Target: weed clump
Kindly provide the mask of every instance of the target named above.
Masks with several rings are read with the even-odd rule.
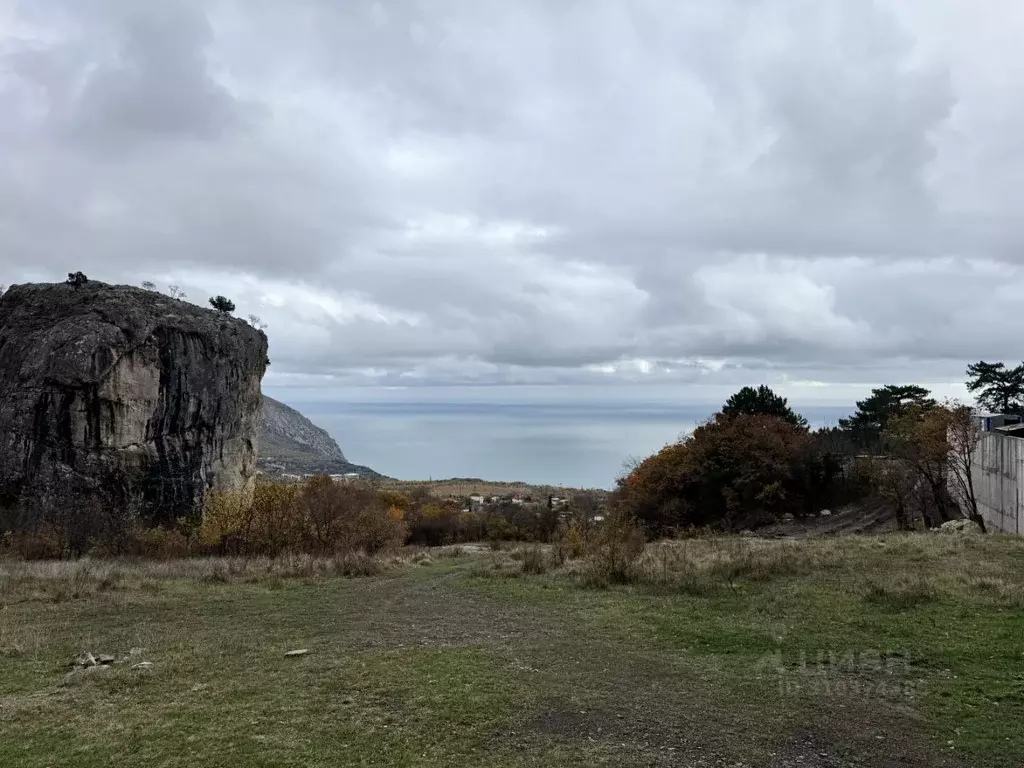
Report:
[[[586,581],[595,586],[606,586],[610,584],[622,584],[636,581],[641,573],[636,567],[636,562],[644,550],[645,540],[643,529],[635,519],[621,510],[615,510],[587,537],[585,550],[586,554]]]
[[[864,596],[865,602],[879,607],[884,610],[892,612],[902,612],[935,602],[939,599],[938,593],[933,585],[922,581],[917,583],[892,585],[878,584],[872,584]]]

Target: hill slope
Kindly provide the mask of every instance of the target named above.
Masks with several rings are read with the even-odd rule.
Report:
[[[326,432],[296,410],[264,394],[262,405],[258,468],[268,475],[291,473],[341,474],[355,472],[365,476],[377,476],[376,472],[366,467],[349,462],[335,440]]]

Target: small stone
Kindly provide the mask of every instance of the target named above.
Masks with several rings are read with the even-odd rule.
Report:
[[[92,653],[86,652],[78,657],[75,661],[75,665],[84,668],[95,666],[98,663]]]
[[[832,515],[832,511],[828,509],[824,509],[819,512],[819,516],[823,517],[827,517]]]
[[[109,665],[115,663],[115,657],[111,655],[105,654],[100,654],[96,657],[96,661],[101,665]]]
[[[153,669],[154,665],[152,662],[147,661],[143,661],[136,664],[134,664],[131,668],[135,670],[145,671]]]
[[[296,657],[305,655],[309,653],[309,649],[296,649],[285,652],[285,657]]]

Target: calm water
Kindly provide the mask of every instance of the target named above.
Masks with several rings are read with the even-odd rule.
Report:
[[[368,466],[386,475],[407,479],[478,477],[491,480],[516,480],[581,487],[611,487],[628,458],[648,456],[707,418],[716,410],[715,406],[592,404],[521,404],[410,402],[299,402],[292,399],[291,404],[333,435],[350,461]],[[849,407],[817,406],[797,409],[815,426],[831,425],[852,411]]]

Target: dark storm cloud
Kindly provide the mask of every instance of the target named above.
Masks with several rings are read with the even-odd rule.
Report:
[[[239,0],[38,0],[0,13],[0,282],[57,278],[75,268],[106,280],[181,285],[195,301],[222,292],[270,323],[274,378],[295,383],[554,383],[791,381],[815,385],[892,376],[957,382],[967,359],[1024,357],[1024,345],[1004,318],[1015,311],[1024,280],[1018,264],[1024,238],[1015,200],[1024,178],[1024,109],[1015,97],[1024,81],[1016,61],[1024,13],[1010,1],[972,10],[950,0],[927,3],[784,0],[760,2],[497,2],[243,2]]]

